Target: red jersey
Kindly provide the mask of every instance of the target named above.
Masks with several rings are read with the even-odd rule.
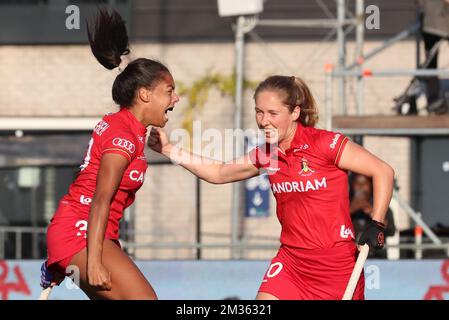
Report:
[[[268,173],[272,191],[277,201],[277,215],[282,227],[280,243],[293,247],[305,249],[331,248],[340,242],[352,242],[354,238],[354,233],[349,211],[349,198],[347,172],[338,168],[338,164],[343,150],[349,139],[340,133],[326,131],[310,127],[305,127],[298,123],[297,129],[290,147],[284,153],[279,149],[265,149],[258,147],[250,151],[250,158],[256,167],[265,169]]]
[[[109,153],[113,153],[122,155],[128,159],[129,163],[125,171],[117,191],[112,200],[106,234],[108,238],[117,239],[118,237],[119,222],[123,214],[123,210],[132,204],[135,198],[135,193],[143,184],[146,170],[148,165],[144,153],[146,129],[127,108],[122,108],[119,112],[107,115],[97,124],[92,134],[87,152],[83,163],[80,167],[80,171],[76,179],[69,188],[69,193],[62,198],[61,203],[69,205],[80,219],[87,222],[90,208],[96,185],[96,181],[101,159],[104,154]],[[86,226],[82,230],[87,231]]]

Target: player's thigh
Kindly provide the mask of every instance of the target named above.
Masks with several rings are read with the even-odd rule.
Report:
[[[112,289],[108,291],[99,289],[95,287],[90,286],[87,281],[87,252],[86,248],[81,251],[74,256],[70,264],[78,266],[80,278],[80,287],[90,299],[119,299],[152,300],[157,299],[156,294],[148,281],[134,263],[119,246],[110,240],[105,240],[103,244],[103,249],[102,262],[105,268],[111,273]]]
[[[120,247],[110,240],[106,240],[103,247],[103,252],[105,256],[103,259],[104,266],[111,272],[112,283],[119,287],[121,294],[121,299],[148,299],[153,300],[157,299],[157,295],[148,281],[133,261]]]

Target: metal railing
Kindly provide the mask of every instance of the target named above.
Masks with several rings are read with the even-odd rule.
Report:
[[[6,255],[6,250],[7,238],[9,238],[9,235],[14,235],[14,259],[21,259],[24,257],[23,252],[23,239],[24,234],[30,235],[31,243],[31,249],[29,258],[38,259],[43,258],[40,254],[40,243],[39,239],[45,239],[46,232],[46,228],[42,227],[20,227],[0,226],[0,259],[4,259]]]
[[[250,253],[266,251],[271,253],[262,259],[266,259],[279,249],[280,244],[277,239],[263,239],[254,238],[234,244],[230,240],[230,236],[227,235],[229,242],[225,240],[218,243],[202,243],[194,242],[190,243],[168,242],[159,242],[143,243],[130,242],[120,239],[120,243],[125,251],[133,251],[141,249],[160,250],[192,250],[191,259],[197,259],[195,253],[198,249],[205,250],[228,250],[229,252],[238,251],[246,253]],[[0,226],[0,259],[21,259],[25,258],[40,259],[45,259],[46,257],[42,256],[42,252],[47,252],[41,246],[45,246],[45,242],[39,243],[38,238],[45,239],[46,228],[40,227],[35,228],[31,227],[16,227]],[[445,258],[449,252],[449,242],[433,243],[431,239],[425,239],[427,243],[403,243],[405,242],[414,242],[414,237],[403,236],[400,244],[386,244],[384,249],[395,248],[412,252],[409,257],[422,257],[420,253],[431,250],[445,250],[440,254],[440,258]],[[24,243],[23,238],[26,233],[31,241],[31,256],[24,257],[23,251]],[[8,245],[14,245],[14,250],[8,250],[10,253],[8,257],[5,253]],[[254,243],[251,241],[257,241],[262,239],[263,243]],[[225,236],[224,234],[219,234],[218,238]],[[10,238],[14,239],[11,244]],[[10,256],[13,251],[14,255]],[[132,233],[136,233],[135,229]],[[230,259],[233,258],[231,254]]]

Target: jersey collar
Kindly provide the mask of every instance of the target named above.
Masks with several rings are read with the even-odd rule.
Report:
[[[303,125],[299,122],[297,122],[297,126],[296,129],[295,134],[292,140],[289,148],[285,150],[285,154],[287,154],[291,152],[294,152],[295,149],[300,148],[301,145],[302,135],[304,131],[304,129]],[[283,153],[279,148],[278,149],[280,153]]]
[[[137,128],[138,132],[141,134],[145,135],[147,131],[147,130],[141,122],[137,120],[137,118],[130,112],[128,108],[122,107],[120,111],[118,111],[132,123],[133,127]]]

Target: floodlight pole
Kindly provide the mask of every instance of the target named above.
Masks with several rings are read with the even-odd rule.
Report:
[[[244,52],[245,48],[244,43],[245,29],[244,31],[245,21],[245,16],[238,16],[237,21],[235,39],[235,50],[236,68],[236,72],[235,105],[234,124],[234,128],[238,129],[242,129],[242,121],[243,99],[243,89],[244,67]]]
[[[242,128],[242,117],[243,95],[244,60],[244,34],[243,29],[245,16],[239,16],[237,19],[235,35],[235,55],[236,65],[235,75],[236,79],[235,96],[234,128],[238,130]],[[241,182],[237,182],[232,185],[232,206],[231,229],[231,259],[239,259],[235,248],[239,241],[240,210],[241,194],[240,190],[242,186]],[[238,150],[239,141],[235,141],[237,147],[233,150]]]
[[[241,130],[243,127],[243,90],[245,45],[244,40],[245,34],[254,28],[255,24],[248,23],[244,16],[238,16],[235,31],[235,57],[236,63],[235,78],[236,76],[235,99],[234,126],[234,130]],[[240,218],[241,218],[240,212],[241,200],[241,192],[243,184],[240,182],[235,182],[232,187],[232,206],[231,229],[231,259],[236,259],[240,258],[236,248],[239,241]],[[242,143],[244,142],[235,140],[235,157],[241,157],[241,153],[244,149]]]

